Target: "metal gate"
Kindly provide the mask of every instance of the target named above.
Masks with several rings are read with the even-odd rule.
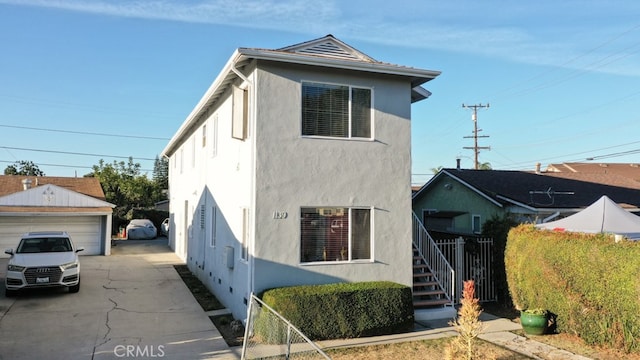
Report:
[[[480,302],[496,301],[497,300],[493,270],[493,238],[470,238],[466,239],[459,237],[454,239],[434,239],[436,244],[455,271],[455,303],[459,304],[464,280],[474,279],[476,286],[476,294]]]

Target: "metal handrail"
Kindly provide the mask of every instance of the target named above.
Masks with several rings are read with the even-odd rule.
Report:
[[[452,306],[455,298],[455,272],[450,264],[433,239],[429,234],[415,213],[413,213],[413,241],[414,245],[418,250],[419,254],[433,273],[434,278],[445,292],[447,299],[451,301]]]

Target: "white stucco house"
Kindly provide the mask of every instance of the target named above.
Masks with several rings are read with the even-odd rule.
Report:
[[[0,175],[0,249],[15,248],[24,233],[36,231],[65,231],[69,233],[77,247],[86,249],[79,255],[110,255],[111,245],[112,211],[115,205],[107,202],[98,178],[58,177],[10,175]],[[3,252],[0,257],[9,257]]]
[[[169,242],[175,251],[238,319],[245,319],[249,294],[276,287],[306,284],[386,280],[412,286],[411,147],[411,104],[431,95],[421,85],[437,77],[441,72],[396,65],[377,61],[332,36],[328,36],[276,50],[240,48],[234,52],[215,80],[163,150],[163,155],[169,159],[170,209],[171,228]]]

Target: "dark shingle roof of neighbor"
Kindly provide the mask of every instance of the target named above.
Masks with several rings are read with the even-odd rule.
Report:
[[[583,175],[581,180],[557,176],[549,176],[544,173],[538,174],[533,172],[498,170],[471,170],[455,169],[443,169],[444,172],[470,185],[478,191],[504,204],[508,202],[503,197],[535,208],[583,208],[598,200],[601,196],[606,195],[614,201],[624,207],[640,207],[640,187],[626,187],[614,184],[613,180],[608,183],[592,182],[596,179],[587,180]]]

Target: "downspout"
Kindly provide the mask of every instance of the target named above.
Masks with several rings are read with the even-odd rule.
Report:
[[[235,67],[236,65],[235,61],[231,66],[230,68],[231,70],[232,71],[245,82],[250,85],[253,85],[253,83],[240,71]]]
[[[256,181],[256,124],[256,120],[257,104],[256,106],[257,91],[252,81],[236,68],[236,60],[231,64],[230,69],[250,87],[250,94],[249,98],[251,107],[248,106],[250,118],[248,122],[249,126],[248,133],[251,139],[251,144],[252,148],[250,152],[251,154],[250,197],[250,232],[251,236],[247,255],[248,259],[247,284],[247,301],[246,305],[248,310],[251,300],[251,296],[254,292],[255,272],[255,245],[257,236],[256,231],[256,195],[255,191]],[[244,321],[246,326],[248,316]]]

